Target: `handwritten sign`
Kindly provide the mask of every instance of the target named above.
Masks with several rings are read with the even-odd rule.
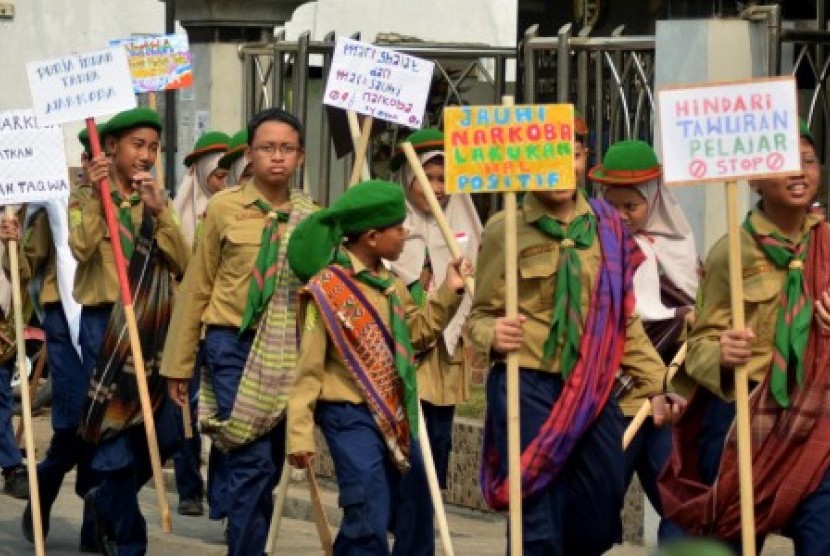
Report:
[[[129,72],[125,51],[119,47],[105,50],[76,54],[53,60],[30,62],[26,64],[29,84],[35,112],[42,125],[63,123],[117,112],[135,107],[136,101]]]
[[[424,110],[432,79],[434,63],[389,49],[342,37],[337,40],[324,96],[324,104],[356,112],[412,128],[419,128],[422,124]]]
[[[774,175],[786,175],[800,172],[799,125],[795,81],[790,77],[785,77],[723,84],[660,89],[658,93],[664,179],[665,183],[700,182]]]
[[[26,203],[68,198],[69,188],[68,170],[65,157],[63,135],[59,126],[44,125],[31,109],[0,112],[0,205]]]
[[[187,35],[171,35],[144,36],[127,39],[110,41],[110,46],[120,46],[126,50],[135,93],[143,93],[185,88],[193,86],[193,75]]]
[[[538,190],[572,189],[576,187],[573,155],[574,125],[573,106],[569,104],[550,105],[481,106],[447,107],[444,112],[445,130],[445,187],[448,193],[478,193]]]

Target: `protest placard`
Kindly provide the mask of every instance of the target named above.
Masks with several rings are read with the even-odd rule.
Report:
[[[136,99],[134,94],[125,51],[121,48],[110,48],[105,50],[69,55],[61,58],[27,63],[27,74],[35,112],[41,125],[54,124],[80,120],[95,116],[110,114],[135,107]]]
[[[793,174],[800,172],[799,133],[796,87],[792,76],[739,82],[663,88],[658,91],[663,170],[665,183],[682,183]]]
[[[145,93],[191,87],[193,83],[192,65],[187,36],[182,34],[163,35],[141,36],[110,41],[110,46],[123,47],[127,55],[135,93]]]
[[[422,123],[424,110],[432,79],[434,63],[389,49],[342,37],[337,40],[324,96],[325,104],[413,128],[419,128]]]
[[[41,125],[32,110],[0,111],[0,205],[46,201],[56,199],[67,198],[70,190],[63,137],[60,127],[56,126]]]
[[[485,193],[534,190],[575,189],[575,182],[573,149],[574,131],[573,106],[569,104],[547,105],[484,106],[447,107],[444,112],[445,132],[445,188],[448,193]]]

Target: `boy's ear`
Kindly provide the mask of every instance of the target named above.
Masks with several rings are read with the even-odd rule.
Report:
[[[377,239],[378,231],[374,229],[369,229],[364,235],[365,240],[368,247],[372,248],[376,247],[377,243]]]

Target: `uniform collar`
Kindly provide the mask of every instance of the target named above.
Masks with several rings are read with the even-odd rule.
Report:
[[[544,216],[548,216],[553,217],[547,210],[545,206],[538,199],[534,194],[530,193],[524,197],[522,205],[526,221],[529,223],[535,222]],[[581,191],[577,191],[576,196],[576,203],[573,214],[573,219],[592,212],[589,204]],[[555,219],[563,224],[567,223],[558,218]]]
[[[364,271],[371,273],[365,264],[360,259],[347,249],[343,249],[343,251],[348,257],[354,273],[356,275]],[[383,279],[387,279],[390,277],[390,273],[385,266],[381,262],[380,270],[376,275]]]
[[[240,186],[240,192],[242,195],[241,201],[244,206],[249,207],[255,204],[258,199],[270,204],[264,197],[256,185],[253,179]],[[274,208],[282,210],[290,206],[291,202],[291,193],[289,190],[289,200],[287,204]]]
[[[770,235],[774,232],[784,237],[787,237],[775,224],[771,222],[767,216],[756,206],[751,211],[749,217],[752,224],[759,235]],[[802,225],[801,237],[822,221],[822,216],[809,213],[806,216]]]

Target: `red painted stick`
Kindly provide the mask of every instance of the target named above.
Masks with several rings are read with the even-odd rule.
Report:
[[[116,269],[129,335],[137,384],[144,422],[152,468],[155,488],[157,495],[163,530],[168,533],[172,531],[171,518],[166,496],[151,400],[149,394],[145,369],[131,292],[126,270],[126,264],[119,239],[119,233],[111,198],[108,180],[105,176],[99,183],[101,200],[107,225],[110,235]],[[93,158],[101,154],[101,147],[97,129],[93,118],[88,118],[86,122]]]

